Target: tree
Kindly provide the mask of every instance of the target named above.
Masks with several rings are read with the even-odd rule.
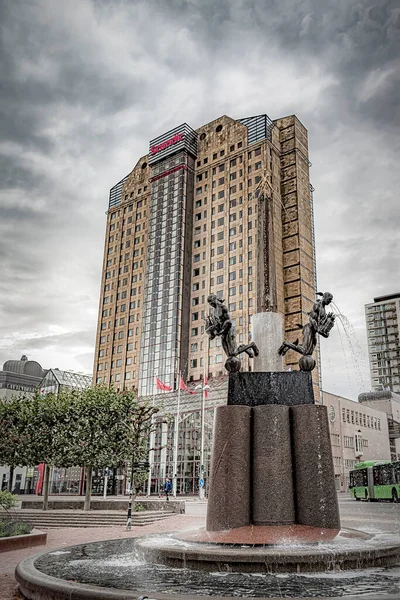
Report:
[[[0,398],[0,464],[8,465],[10,470],[8,487],[8,491],[12,493],[13,478],[15,467],[28,464],[27,447],[29,443],[27,429],[27,424],[29,420],[30,408],[31,399],[29,395],[22,395],[9,398]]]
[[[122,421],[124,431],[123,448],[121,448],[121,456],[134,462],[148,462],[149,450],[154,450],[148,446],[151,435],[156,429],[155,415],[159,412],[159,408],[151,404],[149,400],[139,400],[132,391],[125,391],[121,393],[124,408],[122,412],[125,416]],[[136,494],[138,484],[142,483],[145,479],[143,471],[137,473],[136,479],[131,472],[131,491]]]
[[[73,450],[76,439],[75,430],[75,425],[71,420],[71,407],[77,395],[76,391],[60,390],[58,394],[50,393],[43,397],[37,390],[29,406],[29,416],[26,428],[27,447],[25,453],[27,460],[26,464],[35,465],[41,463],[45,463],[45,472],[43,488],[43,509],[47,511],[48,505],[50,466],[66,467],[73,466],[74,455]]]
[[[97,386],[80,391],[70,408],[71,412],[70,418],[74,425],[74,433],[75,443],[71,453],[73,464],[79,464],[85,467],[86,481],[86,489],[84,505],[84,510],[89,510],[90,506],[93,468],[118,467],[123,460],[124,440],[125,431],[123,425],[123,420],[126,414],[126,408],[122,394],[111,388],[103,386]]]

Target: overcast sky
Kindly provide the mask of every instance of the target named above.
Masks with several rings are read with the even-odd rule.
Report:
[[[395,0],[13,0],[0,0],[0,262],[0,362],[26,354],[46,367],[92,372],[108,190],[132,169],[137,159],[148,151],[148,140],[185,121],[194,129],[224,114],[237,118],[264,113],[273,119],[295,113],[308,129],[315,212],[318,288],[331,291],[339,308],[351,323],[353,340],[350,345],[344,330],[336,326],[328,340],[323,339],[323,389],[355,399],[360,391],[369,389],[364,306],[376,296],[400,291],[399,240],[400,2]]]

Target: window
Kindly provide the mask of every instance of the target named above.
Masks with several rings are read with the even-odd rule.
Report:
[[[197,213],[195,215],[195,221],[201,220],[201,212]]]
[[[193,286],[193,291],[198,291],[200,286],[199,287],[199,283],[194,283]]]
[[[222,190],[218,192],[218,199],[224,198],[224,190]]]
[[[217,269],[219,269],[223,268],[223,261],[218,261],[217,264]]]
[[[199,318],[199,314],[198,312],[194,312],[192,315],[192,321],[200,319]]]
[[[191,352],[196,352],[198,349],[198,344],[197,342],[192,344],[191,345]]]
[[[217,275],[217,285],[223,284],[223,275],[219,275],[218,277]]]
[[[236,280],[236,271],[229,273],[229,280],[231,281]]]
[[[224,217],[220,218],[218,220],[218,226],[220,226],[224,225]]]
[[[200,254],[195,254],[193,258],[194,262],[196,262],[200,261]]]
[[[195,277],[200,275],[200,269],[198,268],[194,269],[193,270],[193,276]]]
[[[236,294],[236,286],[232,287],[230,287],[229,290],[229,296],[237,295]]]
[[[198,363],[197,359],[194,359],[190,360],[190,367],[193,368],[197,368],[197,361]]]
[[[194,328],[192,328],[191,331],[191,335],[193,336],[197,336],[198,334],[198,328],[196,327]]]

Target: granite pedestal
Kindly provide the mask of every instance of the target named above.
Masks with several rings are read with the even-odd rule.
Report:
[[[231,373],[229,378],[228,405],[217,408],[214,435],[206,530],[212,532],[248,526],[289,526],[293,524],[335,530],[340,529],[340,523],[331,449],[327,410],[325,406],[315,405],[314,400],[311,374],[304,372],[279,372],[275,373]]]
[[[289,407],[277,405],[265,405],[253,407],[253,417],[252,439],[253,447],[252,476],[252,524],[257,525],[289,525],[295,522],[294,498],[292,472],[292,459],[290,437],[290,426]]]
[[[251,450],[250,446],[251,430],[251,408],[244,406],[221,406],[216,409],[214,429],[214,438],[211,470],[213,475],[209,493],[207,512],[207,530],[212,531],[224,530],[246,526],[250,523]]]

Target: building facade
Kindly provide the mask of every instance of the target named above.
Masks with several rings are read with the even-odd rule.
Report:
[[[2,372],[0,370],[0,397],[10,397],[19,393],[24,393],[33,394],[36,388],[38,388],[47,371],[41,367],[39,363],[35,361],[29,360],[27,356],[23,355],[20,360],[9,360],[4,363]]]
[[[285,338],[294,341],[299,335],[298,324],[304,324],[315,297],[315,269],[312,206],[310,191],[307,131],[295,115],[271,121],[266,114],[238,120],[223,116],[195,130],[184,124],[152,140],[148,154],[139,159],[132,172],[111,189],[107,219],[93,381],[113,385],[120,389],[137,389],[140,396],[155,395],[155,376],[173,389],[177,389],[179,371],[186,381],[199,381],[205,373],[210,380],[223,374],[225,360],[219,338],[210,342],[203,324],[208,310],[207,297],[212,292],[225,299],[237,332],[237,343],[248,342],[251,337],[251,318],[253,314],[266,311],[279,311],[283,316]],[[290,351],[285,357],[286,367],[297,368],[298,355]],[[317,400],[319,396],[318,368],[313,373]],[[252,368],[246,354],[242,360],[244,371]]]
[[[390,460],[391,456],[388,422],[385,412],[358,402],[335,395],[327,392],[323,392],[323,404],[327,405],[329,421],[332,451],[334,466],[336,487],[338,491],[348,491],[349,479],[349,473],[354,467],[357,462],[369,460]]]
[[[390,444],[390,452],[391,460],[400,460],[400,395],[392,392],[389,390],[383,390],[381,391],[369,392],[360,394],[358,399],[360,403],[383,412],[385,413],[387,418]]]
[[[400,344],[399,337],[400,315],[400,293],[374,298],[374,302],[365,306],[369,358],[371,381],[371,386],[373,391],[385,390],[400,393]]]

